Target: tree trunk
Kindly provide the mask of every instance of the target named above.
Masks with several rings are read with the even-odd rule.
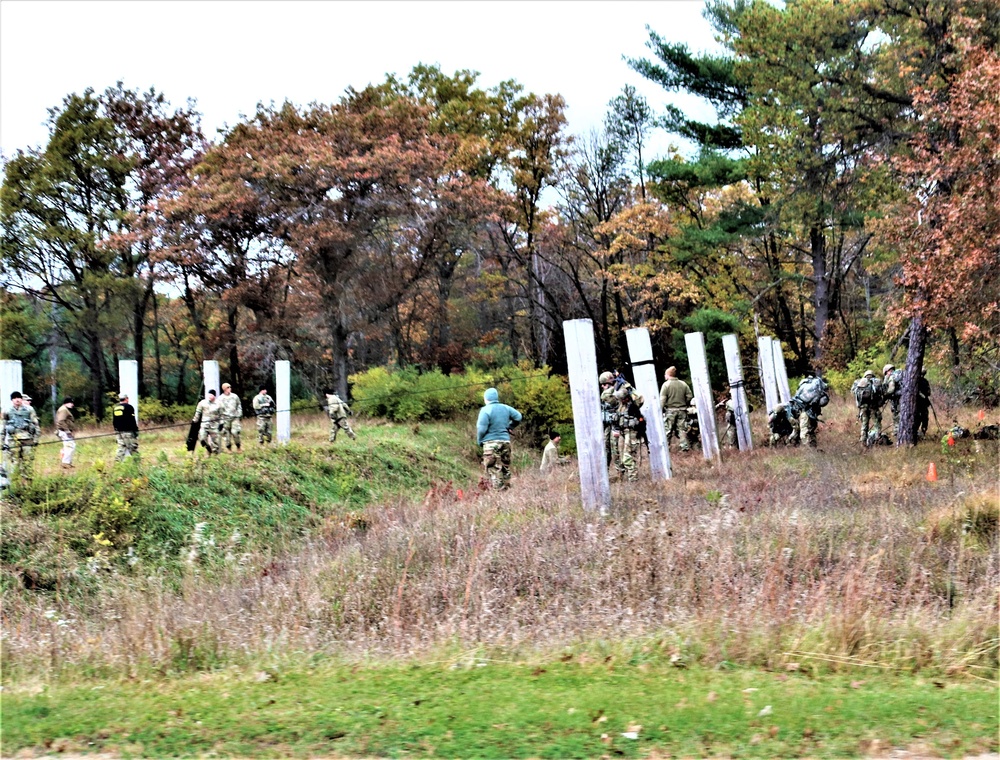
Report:
[[[903,375],[902,391],[899,403],[900,415],[896,446],[913,446],[917,440],[917,417],[916,410],[918,383],[922,369],[927,333],[921,313],[915,312],[911,321],[908,352]]]
[[[228,309],[227,316],[229,331],[229,373],[230,377],[229,381],[232,386],[234,393],[244,399],[244,392],[241,368],[240,366],[237,340],[238,318],[238,307],[232,306]]]
[[[830,301],[829,283],[827,269],[826,239],[822,229],[817,226],[813,226],[810,231],[811,252],[815,290],[814,300],[815,308],[815,327],[814,360],[818,363],[822,358],[822,341],[829,315]]]

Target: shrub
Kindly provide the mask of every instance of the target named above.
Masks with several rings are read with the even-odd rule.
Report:
[[[183,405],[167,403],[155,398],[140,398],[138,405],[138,415],[142,423],[159,424],[168,424],[176,422],[189,420],[194,416],[195,404]]]
[[[451,418],[475,409],[481,402],[481,392],[490,382],[489,376],[474,370],[464,374],[445,375],[437,369],[422,373],[412,366],[391,372],[383,367],[376,367],[350,377],[353,387],[353,403],[355,412],[402,422]]]

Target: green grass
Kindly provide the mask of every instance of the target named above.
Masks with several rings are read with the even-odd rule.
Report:
[[[3,694],[3,739],[5,755],[30,746],[119,752],[123,757],[214,756],[266,757],[307,756],[580,757],[658,755],[752,757],[844,757],[897,747],[917,747],[947,757],[996,750],[996,687],[978,682],[949,682],[870,672],[817,677],[742,669],[725,671],[674,668],[663,660],[634,665],[566,657],[536,665],[471,659],[459,667],[450,662],[379,667],[324,663],[314,668],[253,673],[231,669],[209,675],[159,681],[59,684],[32,689],[29,684]]]

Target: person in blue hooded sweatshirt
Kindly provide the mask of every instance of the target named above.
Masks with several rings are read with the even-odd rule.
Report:
[[[483,447],[483,464],[492,486],[496,491],[509,488],[511,455],[510,431],[523,419],[521,413],[512,407],[500,403],[498,391],[494,388],[489,388],[484,393],[484,405],[480,410],[477,422],[477,444]]]

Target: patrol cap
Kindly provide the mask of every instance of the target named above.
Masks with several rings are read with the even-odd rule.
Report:
[[[26,401],[30,401],[29,402],[33,400],[31,396],[26,394],[22,394],[22,400]]]
[[[221,390],[231,389],[231,384],[227,382],[221,385]]]

